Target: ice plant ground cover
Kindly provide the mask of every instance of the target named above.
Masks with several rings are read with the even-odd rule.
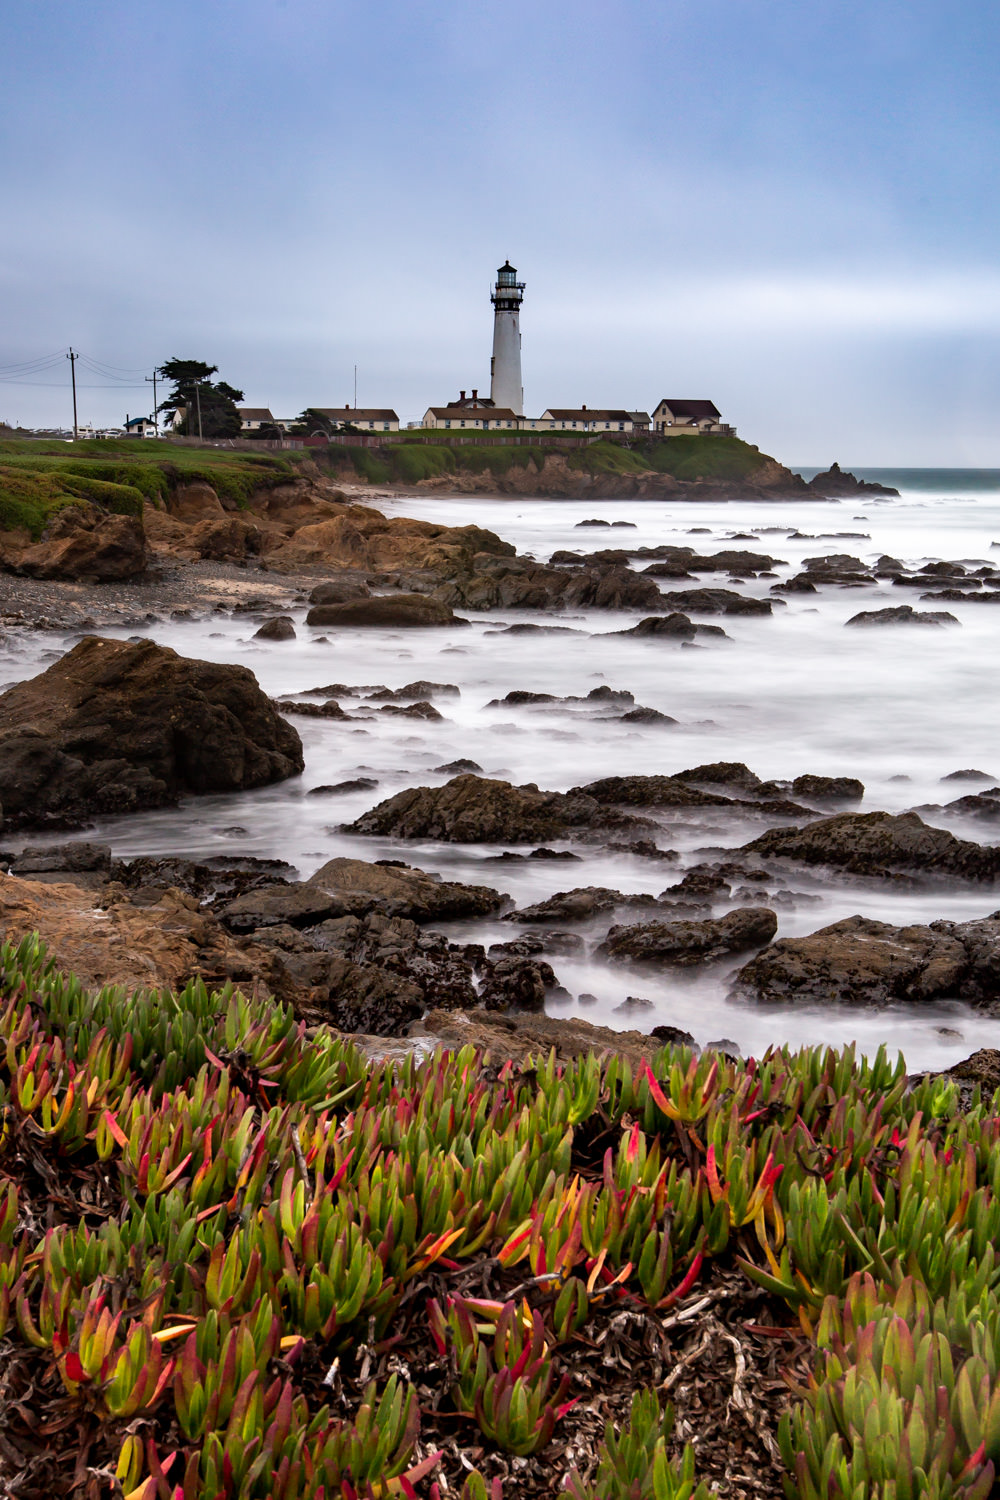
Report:
[[[305,1025],[275,1000],[191,985],[182,993],[87,992],[31,939],[0,949],[0,1330],[0,1482],[10,1496],[128,1496],[132,1500],[499,1499],[565,1493],[577,1500],[688,1500],[785,1493],[803,1500],[988,1497],[1000,1457],[1000,1123],[996,1100],[964,1100],[947,1079],[908,1080],[902,1063],[829,1050],[774,1051],[756,1062],[662,1048],[635,1070],[620,1058],[496,1068],[473,1050],[372,1065],[347,1038]]]

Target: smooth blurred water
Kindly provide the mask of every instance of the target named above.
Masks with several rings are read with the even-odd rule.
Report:
[[[307,753],[304,777],[256,792],[187,801],[178,808],[104,821],[93,830],[120,854],[173,853],[196,857],[235,851],[289,859],[305,876],[335,854],[403,858],[451,877],[497,885],[523,904],[579,884],[658,893],[684,869],[582,847],[582,863],[489,863],[499,849],[359,839],[338,828],[401,787],[446,781],[432,768],[460,757],[474,759],[488,775],[560,790],[611,773],[672,773],[705,761],[742,760],[763,777],[789,778],[804,772],[854,775],[866,782],[864,809],[897,810],[956,797],[971,787],[939,780],[954,769],[976,767],[1000,780],[996,700],[1000,604],[920,604],[918,590],[879,586],[823,589],[775,604],[773,617],[712,617],[732,639],[700,638],[695,647],[618,635],[638,618],[635,612],[571,611],[540,618],[567,633],[504,636],[504,624],[540,616],[517,611],[470,614],[471,627],[333,633],[296,622],[298,639],[284,644],[253,641],[256,619],[220,617],[155,625],[150,634],[188,656],[247,664],[275,697],[331,683],[402,685],[418,678],[455,684],[462,696],[437,699],[444,722],[401,719],[359,704],[352,723],[294,718]],[[580,551],[672,543],[715,552],[737,532],[758,538],[732,544],[783,559],[782,579],[808,558],[841,551],[871,562],[886,552],[914,566],[941,558],[1000,565],[1000,483],[961,494],[959,473],[947,475],[952,492],[912,484],[898,500],[697,503],[426,496],[378,502],[387,513],[488,527],[541,561],[561,547]],[[585,959],[556,958],[553,965],[568,990],[598,995],[580,1014],[616,1026],[681,1025],[704,1041],[723,1034],[756,1051],[773,1040],[902,1044],[912,1067],[955,1058],[982,1044],[1000,1045],[1000,1024],[963,1015],[761,1012],[726,1002],[727,968],[650,977]],[[801,879],[794,886],[815,901],[779,911],[781,934],[806,932],[856,912],[896,922],[984,916],[1000,905],[996,892],[965,888],[915,890]],[[658,841],[694,863],[697,848],[741,845],[775,820],[720,811],[663,813]],[[513,688],[582,697],[601,683],[632,691],[637,702],[676,717],[677,726],[627,724],[583,708],[487,708]],[[846,630],[843,624],[856,611],[902,603],[954,613],[959,627]],[[73,644],[47,636],[26,641],[0,665],[0,681],[24,677],[46,665],[45,651]],[[377,777],[378,790],[341,796],[308,796],[308,789],[361,775]],[[455,933],[481,942],[513,937],[512,924],[494,922],[454,927]],[[769,597],[770,578],[733,585],[722,575],[702,575],[701,583]],[[991,824],[935,818],[964,837],[992,843]],[[634,523],[635,529],[577,528],[578,521],[593,516]],[[630,995],[648,997],[655,1009],[631,1014],[615,1009]],[[956,1040],[937,1035],[942,1023],[962,1032]],[[663,590],[696,586],[660,579]]]

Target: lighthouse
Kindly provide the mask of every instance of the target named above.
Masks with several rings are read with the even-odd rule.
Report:
[[[495,309],[494,324],[493,354],[491,362],[491,399],[497,407],[508,408],[519,416],[523,415],[523,393],[521,371],[521,339],[519,325],[519,313],[526,283],[518,282],[516,269],[507,260],[497,273],[497,282],[491,294],[491,301]]]

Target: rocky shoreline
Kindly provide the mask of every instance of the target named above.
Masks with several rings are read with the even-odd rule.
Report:
[[[1000,850],[925,824],[918,809],[902,815],[853,811],[865,792],[857,778],[806,775],[766,782],[741,763],[708,764],[660,776],[611,776],[558,793],[481,776],[476,765],[456,765],[443,785],[415,786],[375,803],[345,831],[396,842],[509,845],[501,860],[574,861],[574,848],[624,850],[662,872],[645,895],[573,884],[519,910],[500,889],[446,881],[403,860],[332,859],[304,881],[292,866],[248,857],[112,859],[109,846],[83,840],[32,848],[31,832],[86,827],[91,818],[279,780],[302,772],[303,748],[294,720],[395,714],[433,720],[449,685],[419,681],[401,689],[335,684],[269,702],[248,669],[188,661],[144,637],[159,621],[240,614],[267,641],[294,638],[295,618],[335,632],[462,623],[455,610],[527,609],[536,615],[508,631],[559,629],[540,621],[572,608],[630,610],[641,617],[625,631],[681,645],[726,634],[698,617],[770,614],[786,594],[885,583],[977,597],[1000,584],[1000,571],[939,562],[912,573],[887,555],[873,568],[852,554],[826,551],[784,580],[782,560],[756,548],[630,547],[558,551],[541,564],[477,525],[450,527],[384,515],[319,478],[266,488],[250,505],[234,511],[204,482],[181,485],[129,529],[85,506],[58,519],[42,539],[0,538],[0,617],[11,650],[29,632],[77,632],[84,638],[44,672],[0,695],[0,798],[4,811],[4,927],[12,935],[38,929],[61,964],[95,982],[129,983],[111,949],[132,955],[151,985],[181,986],[194,976],[266,989],[345,1032],[426,1046],[462,1025],[484,1027],[506,1056],[521,1056],[546,1012],[573,998],[558,979],[560,958],[584,952],[637,974],[709,968],[744,1004],[879,1005],[958,1002],[1000,1016],[1000,916],[897,927],[859,914],[800,937],[776,939],[777,911],[809,903],[814,877],[897,883],[956,881],[991,889],[1000,871]],[[567,708],[639,723],[674,722],[623,691],[601,687],[584,699],[520,690],[487,707]],[[745,842],[699,859],[669,885],[671,819],[706,820],[706,842],[719,815],[745,823]],[[550,1014],[543,1025],[562,1055],[621,1034]],[[486,944],[456,940],[436,925],[473,920],[489,912],[512,924],[511,937]],[[985,786],[947,803],[965,817],[1000,818],[1000,788]],[[106,966],[74,925],[84,909],[110,934]],[[834,467],[818,486],[866,490]],[[367,786],[364,778],[311,790],[329,796]],[[767,598],[740,593],[742,583],[773,579]],[[130,641],[101,639],[100,630],[140,630]],[[642,1019],[641,994],[618,1009]]]

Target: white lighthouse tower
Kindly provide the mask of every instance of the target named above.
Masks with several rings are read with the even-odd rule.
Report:
[[[519,312],[526,283],[517,281],[517,273],[508,260],[498,271],[496,284],[490,296],[495,310],[493,352],[491,363],[491,398],[497,407],[509,408],[518,416],[523,415],[523,393],[521,371],[521,339],[519,327]]]

